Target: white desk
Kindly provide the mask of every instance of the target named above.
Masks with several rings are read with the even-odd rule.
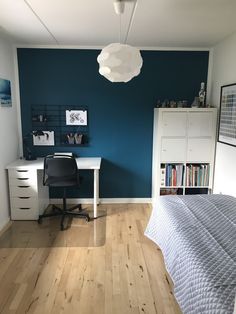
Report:
[[[16,207],[19,209],[29,209],[32,202],[36,200],[39,203],[38,208],[39,211],[44,206],[48,199],[48,191],[46,187],[42,187],[42,182],[41,177],[38,170],[43,170],[43,158],[38,158],[37,160],[27,161],[23,159],[19,159],[13,162],[6,167],[8,171],[9,177],[10,192],[11,202],[11,207],[15,207],[15,201],[22,202],[22,207]],[[99,201],[99,172],[101,164],[101,157],[90,157],[86,158],[80,157],[76,159],[78,169],[85,170],[93,170],[94,172],[94,217],[97,218],[97,205]],[[28,188],[26,197],[24,187]],[[29,204],[29,199],[32,195],[31,203]],[[16,197],[18,194],[20,195],[16,200]],[[26,202],[28,202],[28,205],[26,207]],[[32,215],[28,216],[32,219]],[[20,193],[16,191],[20,191]],[[37,191],[37,195],[35,194]]]

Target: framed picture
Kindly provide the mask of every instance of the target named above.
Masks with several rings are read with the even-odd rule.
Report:
[[[234,84],[226,85],[221,87],[220,106],[219,122],[218,141],[229,145],[236,146],[236,83]]]
[[[53,146],[55,145],[54,140],[54,131],[41,131],[42,134],[38,135],[33,135],[33,145],[36,146]],[[33,133],[36,132],[37,134],[37,131],[33,131]]]
[[[3,107],[10,107],[12,106],[11,91],[11,84],[9,80],[1,79],[0,77],[0,105]]]
[[[87,110],[66,110],[66,125],[78,125],[87,126]]]

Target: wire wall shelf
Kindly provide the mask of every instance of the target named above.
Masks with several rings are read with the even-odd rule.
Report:
[[[70,105],[52,105],[32,104],[31,107],[31,115],[32,131],[54,131],[54,138],[55,146],[88,146],[89,140],[89,134],[87,113],[88,111],[87,107],[82,106]],[[76,115],[76,112],[83,112],[86,116],[86,121],[80,123],[78,118],[79,114]],[[71,111],[74,115],[71,115],[71,123],[72,124],[68,125],[67,116],[67,111]]]

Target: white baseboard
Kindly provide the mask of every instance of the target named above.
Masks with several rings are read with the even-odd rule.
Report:
[[[106,204],[133,203],[151,203],[151,198],[101,198],[100,201],[101,204]],[[83,199],[75,198],[68,198],[67,201],[68,204],[74,204],[78,203],[83,204],[93,204],[93,198],[81,198]],[[62,204],[62,199],[50,199],[50,204]]]

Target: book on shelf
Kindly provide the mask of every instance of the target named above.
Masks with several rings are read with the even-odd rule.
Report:
[[[167,186],[174,186],[172,187],[178,186],[182,186],[183,184],[183,178],[184,168],[183,164],[161,164],[161,187]]]
[[[186,186],[189,187],[204,186],[208,186],[209,184],[209,164],[189,164],[185,167],[187,167],[186,172]]]

